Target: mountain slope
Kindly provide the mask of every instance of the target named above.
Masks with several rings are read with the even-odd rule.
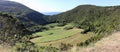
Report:
[[[101,40],[96,43],[95,44],[94,46],[90,46],[86,48],[80,49],[79,52],[119,52],[120,50],[120,41],[119,36],[120,38],[120,32],[116,32],[111,35],[107,37],[102,38]]]
[[[102,33],[114,31],[115,29],[119,29],[120,21],[120,16],[119,18],[120,14],[120,6],[110,6],[104,7],[92,5],[81,5],[69,11],[56,15],[50,17],[48,21],[52,22],[65,23],[71,23],[71,22],[75,24],[76,27],[77,25],[77,27],[85,29],[85,32],[92,31],[96,33],[101,33],[102,31]]]
[[[13,45],[17,42],[23,41],[22,38],[23,37],[31,34],[30,33],[27,29],[26,29],[24,25],[19,22],[20,21],[15,18],[7,14],[4,14],[0,13],[0,44],[7,44],[5,43],[12,45]]]
[[[38,25],[42,25],[47,23],[45,19],[43,19],[43,17],[44,15],[27,7],[19,3],[10,1],[0,1],[0,12],[4,12],[9,13],[13,15],[15,15],[15,17],[16,17],[24,24],[29,27],[31,26]]]
[[[119,15],[120,11],[119,8],[120,10],[120,6],[112,6],[104,7],[92,5],[81,5],[79,6],[78,6],[75,8],[66,12],[56,15],[55,15],[51,17],[55,19],[55,21],[62,22],[71,22],[77,20],[81,20],[85,17],[89,18],[92,17],[98,17],[98,18],[102,16],[103,15],[111,16],[109,15],[114,14]]]

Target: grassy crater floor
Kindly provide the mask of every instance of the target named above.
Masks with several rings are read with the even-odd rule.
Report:
[[[40,37],[36,37],[38,38],[31,39],[31,41],[38,45],[45,46],[49,46],[50,45],[54,47],[60,47],[58,46],[62,43],[69,44],[67,43],[74,45],[76,45],[78,43],[83,42],[93,36],[94,35],[90,32],[86,34],[81,34],[80,32],[84,30],[82,29],[75,28],[67,30],[66,30],[63,28],[71,26],[70,24],[60,27],[56,26],[53,28],[48,29],[50,30],[35,33],[35,34],[32,35],[35,36],[42,36]]]

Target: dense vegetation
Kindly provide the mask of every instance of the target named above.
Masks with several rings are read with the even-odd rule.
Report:
[[[20,20],[18,20],[15,18],[14,18],[11,16],[7,14],[4,14],[0,13],[0,43],[9,43],[7,44],[13,45],[17,42],[22,42],[23,41],[22,38],[30,34],[30,32],[24,27],[25,26],[18,21]]]
[[[48,21],[51,22],[64,23],[62,24],[66,23],[70,23],[71,22],[75,24],[75,26],[80,28],[85,29],[85,32],[82,33],[85,33],[89,31],[95,32],[96,33],[100,33],[98,34],[102,33],[109,32],[113,31],[112,32],[118,29],[119,29],[120,20],[118,19],[120,19],[119,14],[120,16],[120,9],[119,11],[120,7],[120,6],[117,6],[103,7],[91,5],[83,5],[79,6],[71,10],[58,15],[53,15],[55,16],[48,17]]]

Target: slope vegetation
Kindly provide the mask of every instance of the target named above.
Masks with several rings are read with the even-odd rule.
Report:
[[[120,32],[115,32],[117,33],[114,33],[111,35],[107,37],[102,38],[101,40],[96,43],[95,44],[94,46],[90,46],[86,48],[81,49],[77,52],[119,52],[120,50],[120,41],[119,36],[120,38]]]
[[[0,12],[3,12],[11,14],[15,16],[15,18],[16,16],[18,20],[19,18],[20,22],[22,22],[25,26],[29,27],[37,25],[42,25],[47,23],[45,19],[43,17],[44,15],[27,7],[19,3],[11,1],[0,1]]]
[[[65,24],[67,23],[71,23],[71,22],[75,24],[73,25],[79,28],[81,28],[85,30],[83,33],[86,33],[90,31],[94,32],[96,35],[103,35],[107,33],[112,33],[110,32],[118,31],[120,28],[119,29],[120,25],[120,16],[119,18],[120,14],[120,6],[111,6],[103,7],[92,5],[81,5],[69,11],[56,15],[49,17],[48,16],[48,21],[53,22],[61,23]]]
[[[17,42],[23,41],[22,38],[23,37],[29,35],[30,33],[24,26],[24,25],[19,22],[20,21],[15,18],[7,14],[4,14],[0,13],[0,43],[3,44],[7,44],[5,43],[12,45],[13,45]]]

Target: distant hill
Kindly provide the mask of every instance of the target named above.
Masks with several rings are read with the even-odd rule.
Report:
[[[42,25],[47,23],[45,19],[43,17],[44,15],[27,7],[19,3],[10,1],[0,1],[0,12],[4,12],[9,13],[15,16],[15,18],[16,16],[18,20],[19,18],[20,22],[22,22],[25,26],[29,27],[37,25]]]
[[[63,12],[43,12],[44,15],[56,15],[61,13]]]

